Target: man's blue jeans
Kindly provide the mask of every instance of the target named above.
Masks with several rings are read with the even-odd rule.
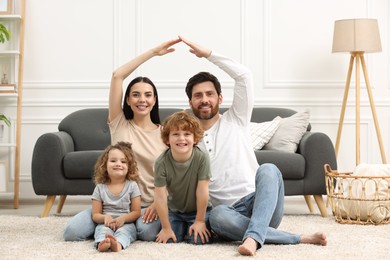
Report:
[[[92,219],[92,207],[77,214],[72,218],[68,222],[65,228],[63,236],[65,241],[82,241],[90,239],[93,239],[96,225]],[[161,229],[161,225],[159,219],[150,223],[144,224],[141,217],[136,220],[137,238],[141,240],[148,241],[155,241],[156,236]],[[141,215],[145,209],[144,207],[141,211]]]
[[[278,168],[272,164],[262,164],[257,171],[255,184],[256,188],[255,192],[246,196],[231,206],[219,205],[212,209],[210,216],[210,224],[213,231],[218,235],[226,240],[239,241],[243,241],[249,237],[255,239],[261,247],[264,243],[275,244],[295,244],[300,243],[300,237],[299,235],[277,230],[277,228],[281,222],[283,216],[284,206],[284,186],[282,176]]]

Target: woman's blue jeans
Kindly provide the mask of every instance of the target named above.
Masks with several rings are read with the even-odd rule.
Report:
[[[96,225],[92,219],[92,207],[77,214],[69,220],[65,227],[63,236],[65,241],[82,241],[90,239],[93,239]],[[137,236],[138,239],[146,241],[155,241],[156,236],[161,229],[161,225],[159,219],[150,223],[143,223],[141,216],[136,222]],[[143,211],[147,208],[144,208],[140,211],[142,216]]]
[[[210,224],[213,231],[222,238],[233,241],[243,241],[247,238],[250,237],[257,241],[261,247],[264,243],[275,244],[295,244],[300,243],[300,237],[299,235],[277,230],[277,228],[282,220],[284,208],[284,186],[282,176],[279,170],[275,165],[267,163],[260,166],[257,171],[255,181],[256,191],[246,196],[231,206],[219,205],[212,209],[210,216]]]

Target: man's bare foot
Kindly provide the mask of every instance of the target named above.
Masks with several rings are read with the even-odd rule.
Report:
[[[241,255],[248,256],[254,256],[257,249],[258,242],[250,237],[249,237],[244,240],[244,242],[238,247],[238,251]]]
[[[322,232],[318,232],[310,235],[301,235],[301,243],[310,244],[315,244],[325,246],[327,245],[327,239],[326,235]]]
[[[103,240],[98,244],[98,251],[101,252],[107,252],[108,250],[109,248],[110,250],[111,244],[110,239],[107,238]]]
[[[115,237],[110,234],[106,234],[106,239],[109,239],[110,241],[111,247],[110,245],[111,251],[116,252],[118,252],[122,250],[122,245],[118,242],[117,241]]]

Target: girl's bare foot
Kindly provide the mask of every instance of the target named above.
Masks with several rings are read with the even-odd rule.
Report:
[[[310,235],[301,235],[301,243],[310,244],[315,244],[325,246],[327,245],[327,239],[326,235],[322,232],[318,232]]]
[[[106,239],[109,239],[110,241],[111,246],[110,244],[111,251],[116,252],[118,252],[122,250],[122,245],[118,242],[117,241],[115,237],[110,234],[106,234]]]
[[[258,245],[257,241],[253,239],[250,237],[249,237],[244,240],[244,242],[238,247],[238,251],[241,255],[248,256],[254,256],[257,249],[257,245]]]
[[[108,250],[109,248],[110,250],[111,244],[110,239],[107,238],[103,240],[98,244],[98,251],[101,252],[107,252]]]

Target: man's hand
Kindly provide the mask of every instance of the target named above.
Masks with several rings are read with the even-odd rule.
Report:
[[[209,49],[201,46],[188,40],[181,36],[179,36],[179,39],[183,42],[190,47],[190,49],[189,51],[197,56],[197,57],[202,58],[208,58],[211,54],[212,51]]]

